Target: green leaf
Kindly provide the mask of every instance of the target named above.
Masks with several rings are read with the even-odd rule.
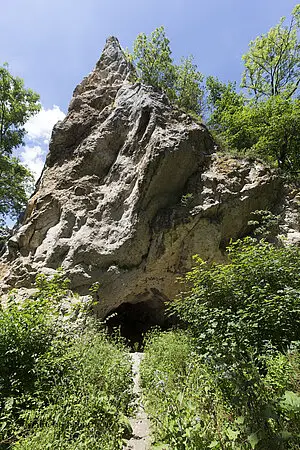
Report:
[[[238,430],[234,430],[228,427],[226,430],[226,433],[229,439],[233,441],[235,441],[238,437],[240,435],[240,431]]]
[[[257,433],[251,433],[253,434],[249,435],[247,439],[250,444],[252,449],[256,449],[255,448],[259,442],[259,437],[258,439]]]
[[[243,416],[239,416],[235,421],[236,423],[241,425],[244,424],[245,420],[245,417]]]
[[[300,396],[297,394],[291,391],[285,391],[285,392],[280,402],[280,405],[283,409],[291,411],[300,411]]]

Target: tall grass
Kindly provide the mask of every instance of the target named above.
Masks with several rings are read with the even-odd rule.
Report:
[[[130,404],[132,396],[131,364],[128,351],[120,339],[112,338],[91,318],[74,297],[68,300],[67,282],[59,271],[52,279],[40,276],[37,281],[37,293],[32,297],[19,302],[13,293],[7,305],[0,312],[0,402],[1,408],[0,449],[29,450],[71,450],[90,449],[116,450],[122,448],[123,439],[130,434],[130,426],[127,417],[130,413]]]
[[[231,374],[225,372],[220,368],[211,365],[208,359],[195,353],[194,343],[190,335],[182,331],[171,331],[163,333],[155,333],[149,336],[145,346],[145,357],[142,363],[141,370],[146,406],[153,423],[155,442],[154,448],[167,450],[248,449],[274,450],[279,449],[300,449],[299,433],[300,427],[300,354],[296,348],[285,354],[276,351],[265,357],[266,372],[262,375],[251,361],[243,365],[244,382],[243,391],[241,389],[240,379],[231,378]],[[230,377],[231,391],[235,391],[235,396],[228,397],[227,392]]]

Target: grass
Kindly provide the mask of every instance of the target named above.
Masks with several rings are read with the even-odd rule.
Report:
[[[38,450],[51,449],[92,449],[114,450],[122,447],[123,438],[130,434],[130,426],[126,415],[129,414],[129,405],[131,398],[131,367],[127,352],[120,343],[112,342],[104,332],[90,332],[84,334],[73,344],[63,356],[63,360],[57,361],[61,366],[62,373],[57,381],[54,374],[49,387],[48,379],[47,399],[45,403],[45,388],[43,376],[37,382],[37,390],[41,393],[42,405],[34,410],[27,411],[23,416],[27,428],[31,430],[28,436],[19,440],[12,448],[25,450],[34,449]],[[50,367],[46,370],[53,369],[53,362]]]
[[[60,307],[68,302],[67,282],[63,279],[63,273],[59,273],[51,279],[47,279],[43,276],[37,279],[37,293],[33,297],[19,303],[16,295],[12,295],[6,307],[0,310],[0,404],[1,408],[0,450],[76,450],[114,450],[121,449],[125,438],[130,437],[131,429],[127,416],[131,414],[132,391],[131,364],[128,350],[121,339],[110,337],[98,322],[93,320],[85,309],[72,297],[66,312]]]
[[[231,374],[226,372],[220,367],[212,366],[208,358],[198,355],[194,346],[194,342],[189,333],[182,331],[170,331],[150,334],[145,345],[145,356],[141,366],[142,382],[147,410],[153,423],[155,440],[154,448],[174,450],[241,449],[259,449],[264,450],[275,449],[299,449],[300,409],[300,355],[298,350],[294,349],[287,353],[274,352],[265,358],[266,373],[260,373],[250,360],[235,371],[243,372],[244,382],[244,389],[249,395],[242,392],[239,377],[230,379]],[[226,389],[230,381],[231,389],[235,394],[229,397]]]

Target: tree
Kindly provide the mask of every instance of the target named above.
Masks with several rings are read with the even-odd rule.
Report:
[[[284,26],[285,18],[281,18],[279,24],[270,29],[268,33],[258,37],[253,41],[250,42],[248,52],[243,57],[245,68],[242,79],[241,86],[248,89],[249,93],[253,96],[256,101],[262,99],[281,94],[288,98],[294,95],[298,90],[300,81],[300,45],[298,35],[300,28],[300,3],[293,10],[291,19],[289,25]]]
[[[248,96],[243,93],[237,93],[235,83],[226,84],[213,77],[208,77],[207,82],[208,95],[207,99],[211,114],[207,123],[224,146],[242,153],[262,158],[285,170],[296,173],[300,168],[299,151],[300,137],[300,108],[299,99],[296,95],[300,84],[300,45],[297,34],[300,29],[300,4],[294,8],[289,26],[284,26],[284,18],[266,34],[259,37],[250,43],[248,52],[243,57],[245,67],[241,86],[247,89]]]
[[[15,219],[27,201],[28,185],[32,180],[32,176],[29,171],[20,162],[17,158],[12,156],[13,150],[24,143],[24,137],[26,133],[24,126],[30,117],[40,110],[39,96],[34,91],[25,88],[23,80],[18,77],[13,77],[10,73],[6,64],[0,67],[0,225],[3,225],[5,215]]]
[[[191,55],[190,57],[181,59],[181,64],[176,67],[176,101],[179,107],[188,112],[193,112],[200,116],[203,111],[203,101],[204,91],[200,84],[203,82],[204,76],[197,70],[197,66],[193,62],[193,58]]]
[[[275,160],[278,166],[293,172],[299,171],[300,167],[300,99],[287,99],[281,95],[270,97],[267,101],[259,103],[257,107],[249,107],[248,123],[254,124],[255,142],[252,147],[256,154],[262,156],[267,155],[271,160]]]
[[[17,158],[1,154],[0,157],[0,226],[3,225],[5,216],[8,216],[15,220],[27,201],[28,192],[33,180],[32,176],[28,169],[21,164]]]
[[[300,168],[299,150],[300,146],[300,99],[286,98],[282,95],[272,96],[268,99],[257,103],[247,102],[243,95],[236,93],[231,85],[219,84],[220,98],[216,94],[216,90],[212,91],[213,109],[208,124],[217,135],[221,142],[231,149],[247,155],[257,156],[271,163],[276,163],[278,167],[291,172],[297,172]],[[211,79],[213,89],[215,86]]]
[[[222,82],[215,77],[209,76],[206,81],[206,86],[208,94],[207,97],[207,102],[210,112],[210,116],[208,120],[208,124],[213,131],[220,133],[225,132],[228,126],[227,122],[225,119],[225,114],[234,115],[238,109],[242,109],[245,103],[245,99],[243,95],[236,92],[236,83],[230,82],[227,84]]]
[[[152,32],[148,38],[145,33],[140,33],[137,37],[134,43],[131,59],[137,70],[138,80],[150,85],[157,87],[165,91],[170,98],[173,99],[175,95],[174,89],[175,79],[175,68],[171,57],[170,40],[166,37],[164,27],[159,27]]]
[[[9,73],[7,64],[0,68],[0,148],[1,154],[6,154],[10,155],[13,149],[23,144],[23,140],[26,133],[24,126],[30,117],[40,110],[39,95],[30,89],[25,89],[23,80],[18,77],[14,77]]]
[[[139,34],[134,42],[133,53],[127,55],[135,67],[137,72],[137,80],[146,84],[151,85],[160,89],[166,93],[172,103],[177,104],[180,108],[189,113],[201,114],[203,110],[203,97],[204,91],[201,85],[204,77],[197,69],[197,66],[193,62],[193,57],[182,58],[180,65],[175,65],[171,56],[170,42],[165,33],[164,27],[159,27],[148,36],[144,33]]]

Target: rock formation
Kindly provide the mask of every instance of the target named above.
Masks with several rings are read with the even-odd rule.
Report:
[[[66,117],[54,127],[44,170],[28,206],[23,224],[10,241],[2,264],[3,288],[30,286],[38,272],[50,273],[62,265],[71,281],[71,288],[85,295],[93,283],[100,282],[98,315],[102,317],[123,303],[148,302],[149,310],[155,311],[157,322],[165,299],[173,297],[178,291],[177,277],[191,267],[193,254],[198,253],[204,259],[222,261],[224,249],[230,238],[237,238],[246,232],[251,210],[274,208],[283,189],[279,178],[261,164],[216,155],[214,142],[206,128],[181,111],[171,106],[166,96],[156,89],[132,81],[133,69],[126,60],[117,39],[112,37],[108,39],[103,52],[94,70],[76,88]],[[294,228],[295,233],[299,232],[299,215]]]

